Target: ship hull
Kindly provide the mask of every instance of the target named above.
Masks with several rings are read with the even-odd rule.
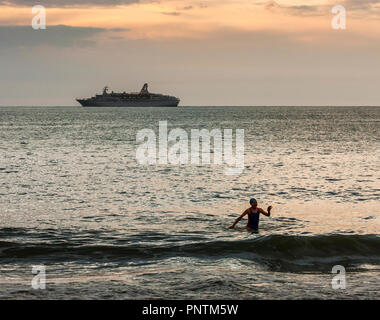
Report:
[[[147,100],[135,101],[137,100],[131,101],[126,100],[110,101],[98,101],[91,99],[76,99],[83,107],[177,107],[179,103],[179,100]]]

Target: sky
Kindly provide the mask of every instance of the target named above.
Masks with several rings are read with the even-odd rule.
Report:
[[[139,91],[144,83],[149,83],[150,92],[171,94],[181,98],[181,106],[216,105],[228,106],[243,105],[380,105],[380,0],[199,0],[0,0],[0,106],[65,106],[78,105],[74,98],[90,97],[107,85],[114,91]],[[46,30],[34,30],[31,25],[33,17],[32,7],[38,4],[46,7]],[[343,5],[346,10],[346,30],[334,30],[331,24],[334,15],[331,10],[335,5]]]

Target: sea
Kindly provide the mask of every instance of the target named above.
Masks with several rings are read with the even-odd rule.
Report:
[[[300,106],[210,107],[189,107],[170,108],[0,107],[0,299],[269,299],[380,299],[380,107],[304,107]],[[238,175],[226,174],[226,163],[187,163],[139,163],[136,153],[141,144],[136,135],[144,129],[156,133],[157,154],[159,122],[166,122],[168,131],[178,128],[190,136],[193,129],[244,131],[244,168]],[[259,232],[247,232],[245,218],[233,229],[227,229],[248,206],[251,197],[256,198],[260,208],[274,207],[270,217],[261,216]],[[211,157],[215,151],[211,142]]]

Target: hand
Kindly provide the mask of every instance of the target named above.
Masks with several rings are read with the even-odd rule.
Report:
[[[271,211],[272,207],[273,206],[268,206],[267,210],[270,217],[270,215]]]
[[[228,228],[229,229],[234,229],[234,225],[233,225]]]

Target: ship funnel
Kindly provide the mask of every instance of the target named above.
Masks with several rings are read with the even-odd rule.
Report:
[[[140,94],[148,94],[149,93],[148,90],[148,85],[146,82],[143,86],[143,87],[140,92]]]

